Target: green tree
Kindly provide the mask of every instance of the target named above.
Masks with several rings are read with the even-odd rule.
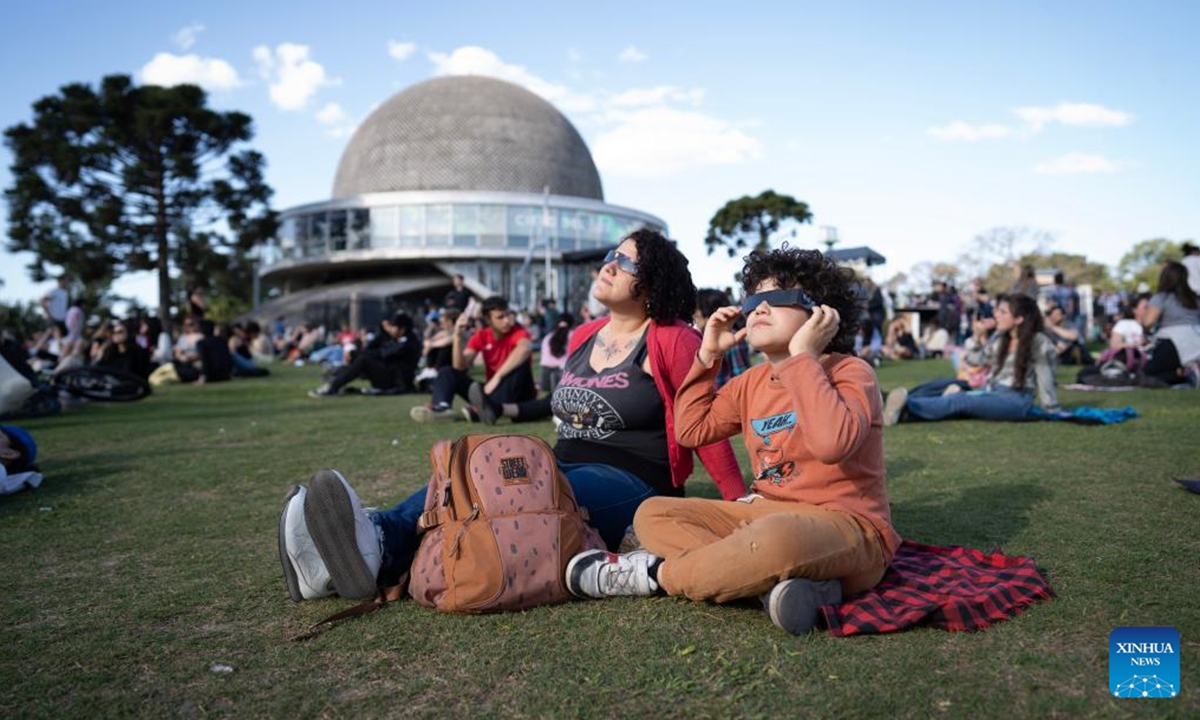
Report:
[[[1134,290],[1139,284],[1144,282],[1152,289],[1156,287],[1162,264],[1168,260],[1179,260],[1182,256],[1182,242],[1177,242],[1164,238],[1155,238],[1141,241],[1136,244],[1121,257],[1117,267],[1117,276],[1127,289]]]
[[[252,288],[244,280],[245,257],[255,244],[275,234],[278,218],[268,205],[273,190],[263,180],[264,156],[244,145],[253,135],[251,117],[239,112],[217,112],[207,108],[206,92],[193,85],[135,86],[128,75],[109,75],[95,88],[83,83],[70,84],[34,103],[34,121],[13,126],[4,131],[6,143],[13,153],[13,184],[4,191],[8,204],[9,250],[33,252],[30,275],[39,282],[48,276],[47,264],[60,267],[74,280],[101,294],[116,276],[129,271],[156,270],[158,278],[159,316],[169,325],[173,269],[184,285],[219,285],[218,291],[247,299]]]
[[[769,245],[770,237],[780,229],[781,223],[792,221],[799,223],[810,222],[812,217],[807,204],[787,195],[781,195],[767,189],[757,197],[744,196],[726,203],[711,219],[705,242],[710,256],[718,248],[724,248],[730,258],[735,257],[753,241],[753,249],[766,249]]]
[[[1021,255],[1010,263],[997,263],[991,266],[984,278],[984,286],[995,294],[1008,292],[1017,279],[1017,270],[1024,265],[1030,265],[1037,269],[1054,269],[1062,272],[1066,281],[1078,285],[1088,284],[1100,290],[1115,289],[1115,284],[1111,276],[1109,267],[1101,263],[1090,261],[1083,255],[1057,252],[1051,253],[1032,252]]]

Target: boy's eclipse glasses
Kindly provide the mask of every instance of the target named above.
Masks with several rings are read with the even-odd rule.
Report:
[[[773,290],[751,295],[744,300],[741,309],[742,315],[749,315],[760,305],[764,302],[773,307],[782,307],[787,306],[798,307],[810,312],[817,305],[816,301],[804,291],[799,289],[790,289],[786,290]]]
[[[638,267],[637,263],[626,255],[614,249],[608,251],[603,260],[603,265],[607,265],[615,260],[619,269],[629,274],[633,275],[637,274]]]

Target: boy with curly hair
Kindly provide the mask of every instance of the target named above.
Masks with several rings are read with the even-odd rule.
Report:
[[[675,400],[676,434],[680,443],[691,448],[742,433],[756,476],[751,492],[737,503],[662,497],[649,499],[638,509],[633,526],[644,548],[621,556],[594,550],[579,554],[568,565],[566,581],[573,594],[583,597],[666,594],[719,602],[759,596],[774,624],[797,635],[813,629],[820,606],[840,602],[842,596],[868,590],[880,581],[901,541],[892,526],[885,485],[881,396],[872,367],[852,354],[859,313],[852,275],[817,251],[785,247],[772,251],[756,251],[747,257],[743,273],[746,302],[717,310],[705,325],[703,343]],[[770,360],[736,377],[718,391],[714,386],[724,352],[744,337]],[[746,328],[734,333],[733,324],[738,315],[746,315]]]

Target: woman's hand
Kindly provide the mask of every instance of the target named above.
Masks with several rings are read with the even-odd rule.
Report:
[[[985,342],[995,328],[996,324],[994,318],[987,318],[976,320],[973,325],[973,333],[976,339],[981,342]]]
[[[840,316],[837,310],[827,305],[820,305],[812,309],[809,319],[800,327],[789,342],[789,354],[793,356],[807,352],[819,357],[837,333],[840,326]]]
[[[741,313],[737,306],[727,306],[718,309],[711,315],[705,325],[701,347],[698,354],[699,359],[703,365],[711,367],[714,360],[721,357],[745,337],[747,329],[743,328],[735,333],[732,329],[733,325]]]

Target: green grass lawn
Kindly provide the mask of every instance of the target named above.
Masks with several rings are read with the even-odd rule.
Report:
[[[200,387],[172,387],[134,405],[99,405],[24,424],[38,437],[45,483],[38,491],[0,498],[0,547],[5,590],[0,608],[0,717],[247,716],[796,717],[997,717],[1196,717],[1200,712],[1200,500],[1169,481],[1173,475],[1200,476],[1200,392],[1167,390],[1101,394],[1061,393],[1065,405],[1135,406],[1144,417],[1121,426],[1089,429],[1060,423],[1006,424],[966,421],[898,426],[887,431],[886,447],[893,518],[902,537],[928,543],[994,547],[1035,558],[1059,596],[985,632],[955,634],[924,629],[868,638],[787,637],[756,608],[706,605],[666,598],[581,602],[484,617],[443,615],[408,602],[339,626],[307,643],[289,643],[289,636],[351,603],[335,599],[294,604],[288,599],[276,554],[276,527],[283,491],[323,466],[343,469],[367,504],[391,505],[426,482],[430,442],[467,431],[466,424],[416,425],[407,416],[417,397],[310,400],[303,392],[319,384],[315,369],[281,368],[271,378]],[[1120,700],[1108,696],[1107,639],[1116,626],[1171,625],[1183,635],[1181,694],[1174,700]],[[884,389],[948,374],[948,363],[929,361],[886,366],[879,372]],[[688,483],[692,495],[718,496],[703,474]],[[519,428],[550,439],[547,422]]]

